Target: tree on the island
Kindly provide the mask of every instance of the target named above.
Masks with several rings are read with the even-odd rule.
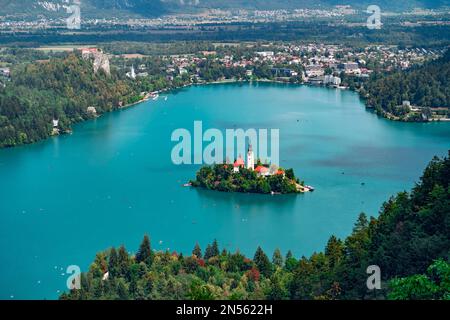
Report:
[[[256,183],[256,192],[266,194],[270,193],[271,189],[270,190],[270,186],[266,178],[259,178]]]
[[[139,262],[143,262],[149,266],[151,266],[153,258],[153,253],[152,253],[150,240],[148,235],[145,235],[136,255],[136,262],[141,263]]]
[[[270,277],[270,276],[272,272],[272,266],[269,259],[265,253],[263,252],[262,248],[258,246],[254,256],[254,262],[258,269],[261,273],[263,275],[266,277]]]
[[[110,278],[111,277],[115,277],[117,276],[119,272],[119,268],[118,257],[116,249],[114,248],[115,247],[111,248],[109,256],[108,269]]]
[[[202,252],[200,247],[198,243],[197,242],[192,252],[192,254],[198,258],[201,258],[202,256]]]
[[[285,174],[287,178],[292,180],[293,179],[295,178],[294,170],[291,167],[289,170],[288,168],[285,172]]]
[[[276,248],[273,255],[272,259],[272,263],[276,266],[281,268],[283,265],[283,258],[279,249],[280,248]]]

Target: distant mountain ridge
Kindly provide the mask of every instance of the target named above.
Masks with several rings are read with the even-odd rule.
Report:
[[[450,6],[450,0],[399,0],[395,1],[387,0],[379,0],[377,1],[369,0],[268,0],[80,0],[83,14],[90,17],[109,17],[128,16],[155,17],[170,13],[187,13],[199,11],[207,9],[236,9],[259,10],[318,8],[326,9],[338,5],[350,5],[356,8],[362,9],[372,4],[376,4],[385,10],[392,10],[396,11],[410,9],[415,7],[426,8],[436,8],[444,6]],[[52,17],[65,14],[67,6],[74,3],[74,0],[0,0],[0,16],[9,15],[19,16],[24,14],[30,16],[34,14]]]

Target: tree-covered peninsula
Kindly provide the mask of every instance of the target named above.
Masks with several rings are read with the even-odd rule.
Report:
[[[331,236],[323,252],[318,252],[309,257],[296,258],[290,250],[284,256],[277,248],[271,258],[259,247],[250,259],[238,251],[232,252],[221,250],[216,240],[204,250],[197,244],[191,253],[183,255],[177,252],[157,252],[151,249],[150,239],[146,236],[136,254],[130,254],[123,246],[98,253],[88,272],[81,274],[81,289],[63,293],[59,298],[66,300],[105,299],[317,299],[450,299],[450,156],[442,159],[434,158],[425,170],[423,176],[410,193],[402,192],[388,200],[382,207],[378,218],[367,218],[365,214],[360,215],[350,235],[344,240]],[[369,290],[366,283],[368,277],[367,266],[378,265],[381,271],[381,290]]]
[[[376,74],[367,81],[361,89],[361,93],[366,99],[367,105],[375,109],[377,113],[393,120],[412,121],[419,121],[438,120],[441,118],[446,118],[450,111],[450,51],[447,51],[444,56],[436,60],[428,62],[422,65],[415,66],[407,70],[398,70],[388,73],[382,73]]]
[[[70,132],[72,124],[141,100],[140,88],[113,69],[107,73],[100,69],[95,72],[94,63],[91,59],[83,59],[79,53],[74,53],[62,58],[61,57],[17,65],[12,71],[11,80],[0,86],[0,147],[10,147],[22,144],[31,143],[44,139],[58,132]]]
[[[211,190],[226,192],[256,193],[265,194],[278,194],[301,193],[309,190],[295,175],[293,169],[271,168],[258,163],[254,169],[250,169],[243,166],[236,170],[232,164],[218,164],[203,167],[196,173],[196,179],[190,182],[193,187],[199,187]]]

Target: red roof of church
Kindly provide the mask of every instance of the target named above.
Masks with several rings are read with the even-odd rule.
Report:
[[[260,173],[264,173],[269,171],[270,170],[266,167],[260,165],[256,167],[254,171]]]
[[[238,158],[234,163],[234,167],[243,166],[245,165],[244,160],[242,158]]]
[[[284,171],[282,170],[278,170],[276,174],[280,175],[284,174]]]

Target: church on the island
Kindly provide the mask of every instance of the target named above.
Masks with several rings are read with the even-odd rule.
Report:
[[[259,176],[269,176],[279,174],[284,176],[284,170],[279,169],[278,165],[274,164],[270,165],[270,167],[263,165],[259,164],[255,166],[255,159],[253,149],[250,143],[247,154],[247,162],[246,166],[245,163],[240,154],[233,164],[233,172],[238,173],[240,169],[245,167],[249,170],[255,171]]]

